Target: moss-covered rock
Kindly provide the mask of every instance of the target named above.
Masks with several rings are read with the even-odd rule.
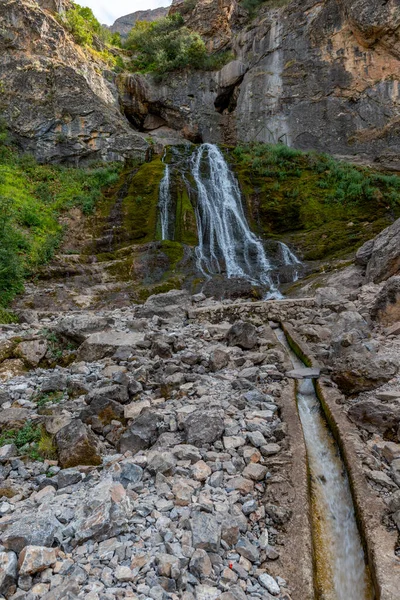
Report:
[[[400,178],[393,175],[387,175],[338,161],[324,155],[300,152],[282,145],[274,146],[263,144],[248,144],[227,150],[227,155],[237,175],[245,199],[251,225],[264,238],[279,238],[294,245],[306,260],[317,260],[337,258],[346,256],[388,225],[394,218],[400,215]]]

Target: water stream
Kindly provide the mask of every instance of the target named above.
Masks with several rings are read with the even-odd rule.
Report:
[[[347,473],[337,445],[329,428],[316,393],[312,379],[299,380],[297,391],[298,410],[304,433],[311,483],[311,498],[317,596],[318,600],[372,600],[374,596],[356,521],[354,507]],[[278,339],[288,352],[295,368],[303,368],[304,364],[290,348],[282,330],[277,330]]]
[[[187,173],[182,169],[180,174],[186,185],[190,186],[187,174],[191,177],[196,198],[196,205],[195,209],[199,243],[196,249],[197,268],[207,278],[223,273],[229,278],[237,278],[244,279],[255,285],[264,286],[268,291],[266,298],[282,298],[277,286],[276,266],[267,255],[262,242],[251,230],[244,212],[239,184],[217,145],[209,144],[201,144],[191,155],[186,162]],[[159,206],[162,240],[173,240],[171,182],[171,166],[166,164],[164,175],[160,185],[159,196]],[[298,279],[301,266],[301,262],[284,242],[278,242],[278,254],[280,263],[291,270],[293,282]]]

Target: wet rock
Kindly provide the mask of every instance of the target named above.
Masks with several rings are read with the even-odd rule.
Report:
[[[99,442],[96,436],[78,419],[74,419],[73,421],[58,431],[55,437],[59,458],[59,461],[62,468],[67,468],[82,465],[98,465],[102,462]]]
[[[214,411],[209,411],[199,410],[192,413],[184,422],[184,428],[188,444],[191,444],[198,447],[201,447],[208,444],[211,444],[220,439],[224,431],[224,421],[218,412]]]
[[[15,588],[17,577],[17,555],[13,552],[0,552],[0,593],[8,597],[9,593],[13,591]]]
[[[191,518],[190,523],[193,539],[193,545],[197,550],[198,548],[212,552],[218,552],[220,546],[221,532],[221,527],[214,516],[201,512],[195,512]]]
[[[31,575],[42,571],[55,564],[57,558],[55,549],[45,547],[28,545],[24,548],[20,554],[18,562],[19,574],[20,576]]]
[[[257,328],[249,322],[243,321],[237,321],[229,330],[226,335],[226,339],[229,346],[237,346],[241,348],[247,350],[251,350],[258,344]]]

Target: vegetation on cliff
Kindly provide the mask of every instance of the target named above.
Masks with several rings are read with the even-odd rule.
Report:
[[[40,165],[29,155],[19,156],[14,149],[7,145],[5,131],[3,127],[0,148],[0,306],[5,306],[18,292],[22,291],[24,279],[39,265],[45,263],[51,258],[63,235],[63,228],[59,221],[60,214],[76,205],[86,214],[92,212],[97,201],[101,198],[103,186],[107,186],[116,181],[120,167],[114,164],[83,169],[44,165]]]
[[[193,69],[210,70],[221,68],[227,59],[227,53],[209,55],[204,42],[200,35],[185,27],[183,17],[177,13],[153,22],[137,22],[129,34],[125,47],[133,53],[132,70],[146,73],[150,72],[160,76],[168,72],[189,68]]]
[[[302,250],[304,258],[311,260],[344,256],[375,235],[400,215],[400,177],[384,174],[338,161],[326,155],[313,152],[302,152],[283,145],[256,144],[239,145],[229,153],[246,199],[251,219],[256,230],[265,237],[275,236],[286,239]]]

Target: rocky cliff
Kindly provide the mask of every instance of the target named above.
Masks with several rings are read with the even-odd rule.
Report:
[[[154,21],[166,16],[170,10],[166,7],[162,7],[152,10],[146,10],[136,11],[132,13],[119,18],[118,18],[110,28],[111,33],[120,33],[122,37],[126,37],[131,29],[137,22],[144,21]]]
[[[144,157],[148,147],[147,142],[133,131],[120,113],[116,89],[113,83],[113,74],[101,54],[91,53],[76,44],[57,19],[53,10],[62,10],[65,3],[44,1],[38,3],[26,0],[7,0],[0,3],[0,109],[9,127],[14,139],[21,149],[32,153],[41,161],[82,163],[89,159],[120,160],[134,156]]]
[[[236,59],[218,72],[180,73],[157,85],[148,76],[133,88],[127,79],[123,103],[132,104],[132,95],[147,107],[145,112],[161,117],[171,127],[190,139],[196,137],[205,141],[234,143],[244,141],[282,142],[303,149],[315,149],[334,154],[376,162],[387,168],[399,169],[399,68],[400,64],[399,43],[400,19],[399,0],[385,2],[358,0],[293,1],[283,8],[271,8],[271,3],[265,3],[257,18],[252,21],[236,0],[201,0],[189,11],[186,4],[178,0],[173,3],[172,12],[184,9],[187,25],[200,32],[211,50],[231,49]]]

